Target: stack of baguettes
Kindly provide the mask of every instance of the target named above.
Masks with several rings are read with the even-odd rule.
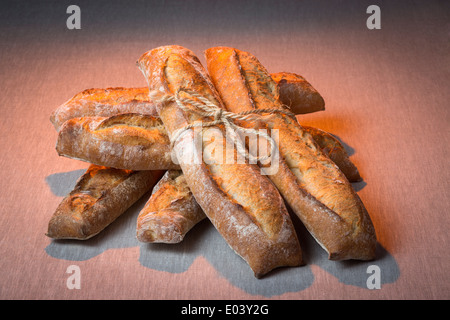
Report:
[[[363,204],[350,183],[360,180],[359,173],[340,143],[334,136],[319,129],[301,126],[292,115],[280,111],[287,110],[295,114],[324,110],[324,101],[318,92],[301,76],[291,73],[270,74],[253,55],[233,48],[217,47],[206,50],[207,72],[192,51],[180,46],[162,46],[149,51],[141,56],[137,63],[148,83],[148,88],[123,88],[91,89],[81,92],[54,111],[50,119],[59,133],[56,147],[58,154],[91,163],[87,171],[78,181],[73,191],[64,198],[50,219],[47,236],[57,239],[87,239],[99,233],[147,192],[153,191],[137,219],[137,238],[143,242],[179,243],[193,226],[207,217],[233,250],[245,260],[258,278],[278,267],[303,265],[300,244],[287,207],[296,215],[332,260],[369,260],[375,258],[376,237],[373,225]],[[256,130],[265,129],[277,133],[279,159],[253,163],[249,161],[228,161],[240,156],[227,134],[224,124],[186,129],[188,125],[210,122],[217,119],[193,111],[190,101],[201,102],[202,96],[215,108],[237,113],[266,109],[273,111],[234,121],[239,127]],[[222,150],[232,150],[224,162]],[[275,172],[267,170],[277,160]]]

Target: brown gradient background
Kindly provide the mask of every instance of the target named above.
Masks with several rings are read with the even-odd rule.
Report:
[[[44,236],[49,218],[62,198],[53,194],[45,180],[50,174],[86,168],[86,163],[58,157],[54,149],[57,134],[49,121],[49,115],[56,107],[81,90],[93,87],[126,86],[145,86],[145,80],[135,65],[137,58],[146,51],[160,45],[177,44],[191,48],[204,63],[203,51],[211,46],[226,45],[253,52],[270,72],[291,71],[305,76],[323,96],[326,102],[326,111],[298,117],[301,123],[318,127],[336,134],[354,151],[351,158],[357,165],[364,179],[358,192],[372,217],[380,244],[393,256],[400,270],[398,279],[377,291],[343,284],[335,277],[317,266],[310,266],[315,278],[310,288],[273,297],[278,299],[450,299],[449,212],[449,157],[450,7],[448,1],[330,1],[2,1],[0,15],[0,149],[0,299],[262,299],[266,297],[252,295],[230,284],[202,257],[198,257],[187,271],[179,274],[153,270],[138,264],[139,247],[111,249],[89,260],[72,262],[50,257],[44,250],[51,240]],[[71,264],[78,264],[82,271],[82,290],[66,289],[66,268]],[[366,29],[366,8],[373,3],[381,7],[382,30]],[[66,9],[72,3],[81,7],[81,30],[68,30]]]

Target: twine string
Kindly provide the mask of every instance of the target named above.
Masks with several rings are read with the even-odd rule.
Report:
[[[249,128],[245,128],[234,123],[234,121],[244,121],[254,119],[254,115],[260,115],[266,113],[281,113],[290,116],[296,116],[287,110],[277,109],[257,109],[245,111],[238,113],[229,112],[221,108],[205,97],[196,92],[181,88],[179,88],[175,95],[166,94],[156,91],[150,91],[149,96],[153,102],[164,104],[170,102],[176,102],[179,108],[188,112],[193,112],[203,117],[213,117],[213,121],[196,121],[173,132],[170,138],[172,148],[183,132],[196,127],[208,127],[223,124],[227,130],[227,134],[230,134],[232,140],[238,152],[248,160],[253,162],[264,161],[270,158],[276,151],[276,143],[272,137],[264,132]],[[237,133],[241,132],[257,136],[262,137],[270,143],[271,149],[270,154],[262,156],[254,156],[248,152],[245,146]],[[197,100],[180,96],[181,90]]]

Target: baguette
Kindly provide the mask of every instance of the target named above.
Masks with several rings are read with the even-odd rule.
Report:
[[[130,88],[117,87],[103,89],[97,88],[87,89],[79,93],[57,108],[51,115],[50,120],[58,132],[64,122],[74,118],[92,116],[109,117],[121,113],[139,113],[153,116],[158,115],[155,106],[148,97],[148,87]],[[324,110],[324,103],[319,93],[301,76],[291,73],[279,72],[272,75],[280,87],[280,96],[282,101],[296,114],[308,113],[316,111]]]
[[[48,226],[47,236],[54,239],[69,239],[86,240],[98,234],[111,223],[122,214],[134,203],[153,187],[157,181],[162,175],[164,171],[139,171],[121,170],[92,165],[86,171],[77,182],[75,187],[62,201],[57,208],[50,220]]]
[[[205,214],[197,203],[190,190],[183,175],[181,170],[168,170],[159,182],[153,189],[151,196],[137,218],[137,239],[142,242],[163,243],[178,243],[182,241],[187,232],[199,222],[206,218]]]
[[[350,259],[369,260],[375,257],[376,238],[374,228],[365,207],[345,176],[331,160],[320,149],[309,133],[301,127],[295,118],[279,113],[274,113],[264,117],[265,123],[271,130],[277,129],[279,136],[279,148],[281,159],[278,172],[269,176],[289,205],[315,239],[327,252],[330,260],[343,260]],[[205,52],[209,74],[227,109],[235,113],[256,109],[274,109],[283,110],[283,106],[279,99],[278,87],[258,60],[250,54],[233,48],[219,47],[209,49]],[[260,122],[247,123],[253,127],[261,127]]]
[[[281,102],[289,107],[290,111],[296,114],[305,114],[325,110],[325,102],[323,98],[317,90],[303,77],[294,73],[280,72],[271,74],[272,79],[277,83]]]
[[[139,114],[119,114],[108,118],[98,117],[74,118],[65,122],[59,131],[56,148],[59,155],[81,160],[91,163],[120,169],[137,170],[162,170],[179,168],[176,162],[172,161],[169,139],[161,121],[156,117]]]
[[[258,279],[275,268],[285,266],[299,266],[302,262],[301,248],[291,220],[280,194],[267,178],[262,176],[257,166],[248,164],[224,163],[218,160],[220,153],[214,151],[231,148],[225,138],[223,126],[218,125],[211,128],[222,135],[212,137],[205,134],[205,128],[201,129],[200,143],[196,143],[193,129],[185,130],[180,138],[176,140],[173,147],[189,188],[200,206],[215,227],[233,250],[247,262]],[[179,46],[164,46],[149,51],[140,57],[138,65],[147,80],[150,91],[174,96],[181,89],[194,91],[221,107],[221,101],[201,63],[190,50]],[[198,120],[211,121],[209,117],[204,119],[195,113],[184,111],[174,102],[158,102],[157,111],[169,134],[174,135],[176,131]],[[186,97],[184,90],[179,96]]]

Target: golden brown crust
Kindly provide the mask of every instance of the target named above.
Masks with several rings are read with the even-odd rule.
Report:
[[[100,88],[87,89],[79,93],[57,108],[52,114],[50,120],[57,131],[65,121],[75,118],[92,116],[107,117],[121,113],[139,113],[149,115],[157,115],[154,106],[148,99],[148,88],[132,88],[117,87],[113,88],[100,89]]]
[[[140,171],[122,170],[93,165],[91,165],[86,172],[77,182],[75,187],[62,201],[49,221],[48,228],[46,235],[51,238],[58,239],[70,239],[85,240],[94,236],[100,232],[130,207],[134,203],[154,186],[157,181],[162,175],[164,171]]]
[[[187,130],[173,147],[187,182],[197,201],[213,224],[231,247],[250,265],[256,277],[260,277],[278,266],[298,266],[301,262],[301,251],[295,231],[281,197],[270,181],[263,177],[256,166],[245,164],[226,164],[214,162],[215,158],[211,157],[212,163],[207,165],[201,157],[206,142],[211,149],[223,149],[226,142],[219,138],[203,141],[200,146],[195,144],[193,130]],[[139,59],[138,64],[148,82],[150,90],[157,90],[163,93],[173,95],[180,87],[197,92],[222,107],[219,97],[199,61],[190,50],[177,46],[167,46],[154,49],[146,53]],[[158,113],[170,134],[196,120],[202,120],[196,114],[182,111],[174,102],[163,104],[157,104]],[[278,221],[272,225],[264,224],[269,216]],[[198,163],[191,162],[193,155]],[[223,128],[215,127],[223,133]],[[245,187],[241,181],[247,181]]]
[[[283,114],[276,113],[265,117],[265,123],[269,128],[278,130],[279,138],[279,148],[282,158],[278,171],[270,177],[294,212],[298,215],[308,230],[327,251],[330,259],[340,260],[347,259],[360,259],[365,260],[374,258],[376,242],[375,232],[369,216],[361,201],[344,175],[338,168],[320,149],[309,133],[301,127],[295,119]],[[206,57],[209,72],[225,106],[232,112],[240,112],[256,108],[261,109],[271,108],[282,109],[285,108],[279,100],[278,88],[265,69],[253,55],[228,47],[218,47],[206,50]],[[255,123],[249,123],[249,126],[260,126]]]
[[[94,164],[129,170],[162,170],[180,168],[172,160],[169,140],[161,121],[156,117],[139,114],[120,114],[108,118],[98,117],[74,118],[65,122],[59,133],[56,148],[59,155],[81,160]]]
[[[325,110],[325,102],[323,98],[317,90],[303,77],[294,73],[280,72],[271,74],[272,79],[277,83],[280,94],[280,100],[283,104],[287,105],[294,114],[305,114]]]
[[[339,168],[350,182],[356,182],[361,181],[361,177],[359,172],[357,168],[354,163],[350,160],[348,155],[343,145],[331,134],[327,132],[317,128],[306,126],[302,126],[303,129],[311,134],[314,140],[318,145],[321,149],[323,153],[327,155]]]
[[[151,196],[137,218],[137,239],[142,242],[165,243],[177,243],[181,242],[188,231],[206,217],[203,211],[197,203],[188,186],[181,170],[168,170],[162,178],[154,188]]]

